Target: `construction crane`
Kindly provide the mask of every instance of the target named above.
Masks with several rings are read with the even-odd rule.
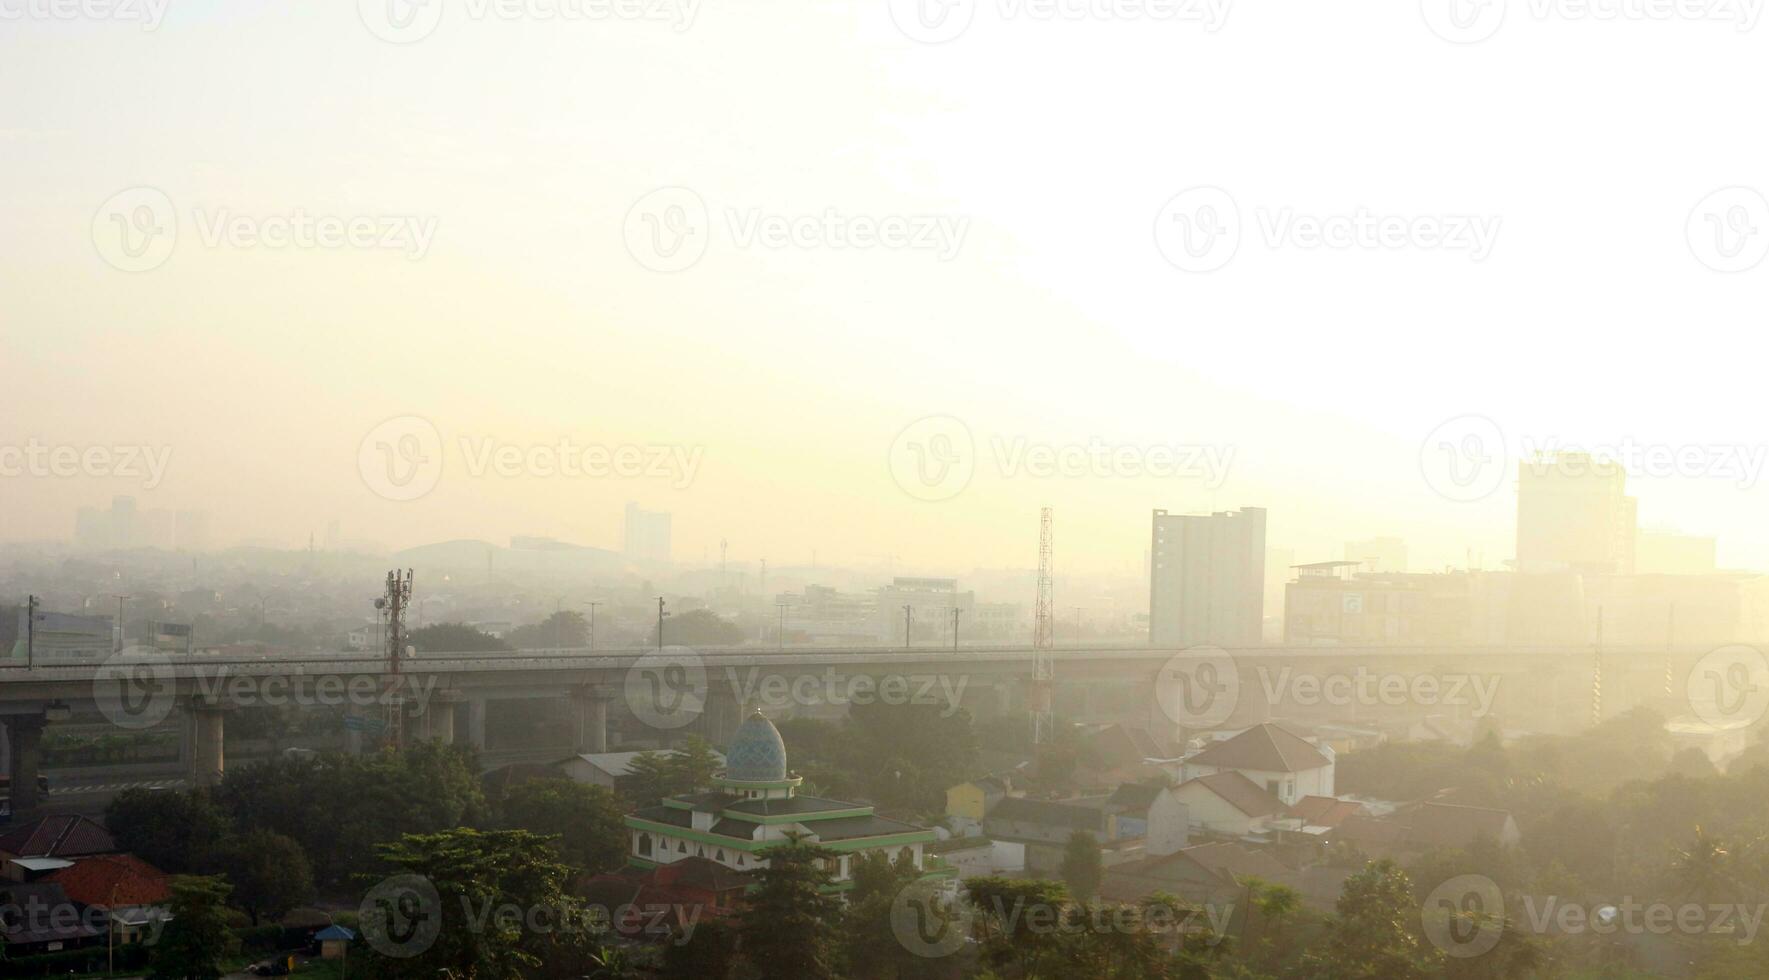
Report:
[[[1054,639],[1053,559],[1052,538],[1053,514],[1051,507],[1041,509],[1040,523],[1039,562],[1033,643],[1033,672],[1029,707],[1032,715],[1034,744],[1046,744],[1054,738],[1054,717],[1052,712],[1054,667],[1051,651]]]

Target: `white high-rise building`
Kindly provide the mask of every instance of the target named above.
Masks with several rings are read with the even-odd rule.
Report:
[[[1237,511],[1200,515],[1170,515],[1162,509],[1153,511],[1150,571],[1150,641],[1153,645],[1181,647],[1202,644],[1230,647],[1258,645],[1262,640],[1266,514],[1265,508],[1248,507]]]

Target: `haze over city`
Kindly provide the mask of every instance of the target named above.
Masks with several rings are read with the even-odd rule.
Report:
[[[793,980],[1736,978],[1769,976],[1769,485],[1761,396],[1769,226],[1763,0],[1432,0],[1362,7],[1225,0],[898,0],[842,5],[729,0],[395,0],[271,5],[202,0],[0,0],[0,631],[0,976]]]

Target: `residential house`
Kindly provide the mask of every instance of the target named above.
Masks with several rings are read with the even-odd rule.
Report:
[[[1286,807],[1309,795],[1334,796],[1335,753],[1331,747],[1315,744],[1278,724],[1266,723],[1248,729],[1231,738],[1211,744],[1184,759],[1180,765],[1182,781],[1224,772],[1238,772],[1280,800]]]
[[[1352,847],[1372,858],[1405,855],[1433,849],[1464,849],[1485,838],[1503,847],[1515,847],[1521,844],[1521,836],[1514,818],[1508,810],[1432,802],[1404,806],[1387,817],[1356,815],[1343,819],[1329,839]]]
[[[1245,837],[1264,833],[1273,820],[1285,812],[1286,808],[1282,801],[1241,773],[1230,770],[1194,777],[1171,791],[1185,808],[1190,828],[1214,834],[1236,837]]]
[[[1005,775],[991,775],[952,786],[946,790],[948,824],[955,833],[965,837],[980,834],[983,820],[990,809],[1013,791],[1011,778]]]
[[[70,814],[47,815],[0,834],[0,856],[9,859],[25,857],[61,858],[70,860],[98,854],[116,853],[118,849],[115,839],[103,825],[87,817]]]
[[[1137,902],[1157,892],[1165,892],[1186,901],[1211,905],[1241,904],[1245,898],[1245,882],[1251,878],[1276,882],[1289,874],[1289,870],[1264,851],[1224,842],[1195,845],[1167,855],[1154,856],[1106,868],[1102,882],[1101,897],[1120,902]]]

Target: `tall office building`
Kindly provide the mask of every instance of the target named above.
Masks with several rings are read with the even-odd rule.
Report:
[[[1249,507],[1237,511],[1200,515],[1170,515],[1161,509],[1153,511],[1150,572],[1150,641],[1153,645],[1180,647],[1206,643],[1229,648],[1259,645],[1263,618],[1266,509]]]
[[[653,512],[642,509],[636,503],[628,502],[625,512],[625,554],[630,558],[654,561],[669,561],[671,554],[671,514],[667,512]]]
[[[1556,572],[1633,573],[1637,517],[1635,499],[1625,495],[1625,472],[1619,463],[1582,453],[1571,452],[1540,456],[1519,464],[1517,519],[1517,569],[1523,573]]]

